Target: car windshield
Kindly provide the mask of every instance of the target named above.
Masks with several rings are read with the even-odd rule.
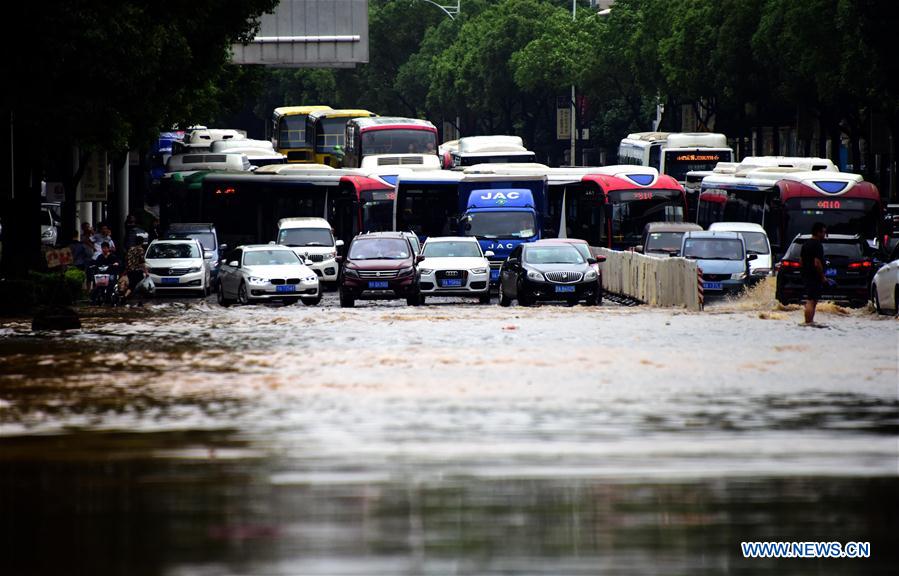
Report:
[[[148,259],[169,259],[192,258],[201,258],[199,247],[193,243],[154,243],[148,250],[146,257]]]
[[[769,254],[769,248],[766,233],[760,232],[744,231],[746,232],[738,232],[743,238],[746,245],[746,252],[752,254]]]
[[[452,241],[444,242],[427,242],[424,247],[423,251],[423,255],[427,257],[465,257],[476,258],[482,256],[478,244],[474,242]]]
[[[742,241],[736,239],[718,238],[689,238],[684,241],[683,252],[683,257],[707,260],[744,260]]]
[[[255,250],[245,252],[243,258],[243,266],[249,266],[282,265],[295,265],[300,263],[299,259],[293,251],[284,249],[272,249],[268,250]]]
[[[644,252],[679,252],[681,247],[684,232],[654,232],[649,234],[644,248]]]
[[[181,233],[174,231],[167,234],[168,237],[172,238],[176,237],[179,238],[187,238],[199,240],[204,250],[215,250],[216,246],[215,238],[212,233],[194,232],[183,232]]]
[[[354,260],[385,259],[405,259],[410,257],[408,242],[404,239],[392,238],[370,238],[366,239],[359,239],[353,242],[348,255],[349,259]]]
[[[288,228],[280,230],[279,235],[278,243],[287,246],[334,246],[334,240],[331,231],[325,228]]]
[[[494,212],[477,212],[468,214],[466,218],[465,236],[475,236],[481,238],[532,238],[536,233],[535,219],[532,213],[524,211],[498,211]]]
[[[524,253],[524,261],[531,264],[583,264],[587,261],[574,246],[568,245],[559,245],[555,246],[531,246],[527,247]]]
[[[831,241],[825,240],[822,244],[825,257],[832,259],[862,259],[864,255],[861,243],[854,241]],[[800,240],[793,243],[788,251],[787,258],[797,260],[801,258],[801,247],[805,240]]]

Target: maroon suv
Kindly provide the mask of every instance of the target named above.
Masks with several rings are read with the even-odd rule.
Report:
[[[378,232],[358,235],[352,240],[338,278],[340,305],[344,307],[353,307],[356,299],[391,299],[406,298],[408,305],[417,305],[419,301],[419,290],[417,264],[424,257],[416,256],[410,242],[401,232]]]

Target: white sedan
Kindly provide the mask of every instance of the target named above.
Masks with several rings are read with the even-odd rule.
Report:
[[[429,237],[425,243],[421,253],[425,260],[419,265],[420,302],[424,303],[426,296],[449,296],[476,297],[484,304],[490,304],[489,279],[490,267],[487,259],[475,237]],[[487,257],[493,254],[489,251]]]
[[[876,273],[873,279],[871,288],[872,298],[877,312],[883,314],[889,312],[899,315],[899,244],[893,250],[888,262],[881,267]]]
[[[188,290],[195,291],[204,296],[208,293],[210,285],[210,271],[205,261],[203,248],[197,239],[173,239],[171,240],[154,240],[149,246],[145,255],[146,264],[149,270],[149,275],[155,286],[157,295],[160,291],[173,290]]]
[[[219,274],[218,302],[223,306],[228,306],[235,301],[244,304],[266,300],[280,300],[286,303],[294,303],[301,299],[305,305],[317,305],[321,300],[321,295],[318,276],[288,247],[271,244],[240,246],[230,252],[222,261]]]

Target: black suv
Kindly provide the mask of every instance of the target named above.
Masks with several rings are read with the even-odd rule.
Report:
[[[420,301],[417,265],[425,257],[416,255],[408,237],[402,232],[377,232],[357,235],[351,243],[338,278],[340,305],[344,307],[353,307],[356,299],[393,299],[406,298],[408,305],[418,305]]]
[[[866,305],[870,292],[871,281],[880,263],[874,256],[873,251],[865,240],[856,235],[829,234],[822,242],[825,260],[824,264],[826,277],[834,281],[833,285],[824,285],[821,300],[848,301],[851,306],[858,307]],[[812,237],[806,234],[797,236],[792,242],[778,266],[776,278],[776,299],[783,304],[800,301],[804,298],[805,286],[802,274],[801,250],[802,244]]]

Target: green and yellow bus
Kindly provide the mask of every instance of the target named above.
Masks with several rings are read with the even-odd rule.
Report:
[[[357,109],[333,109],[312,112],[308,115],[306,131],[310,142],[314,149],[316,163],[339,167],[341,162],[341,158],[346,145],[345,140],[346,123],[350,120],[356,118],[376,117],[376,114],[367,110]]]
[[[286,156],[288,163],[315,163],[312,141],[306,137],[307,117],[311,112],[332,110],[329,106],[288,106],[276,108],[273,113],[271,129],[272,137],[272,142],[276,151]]]

